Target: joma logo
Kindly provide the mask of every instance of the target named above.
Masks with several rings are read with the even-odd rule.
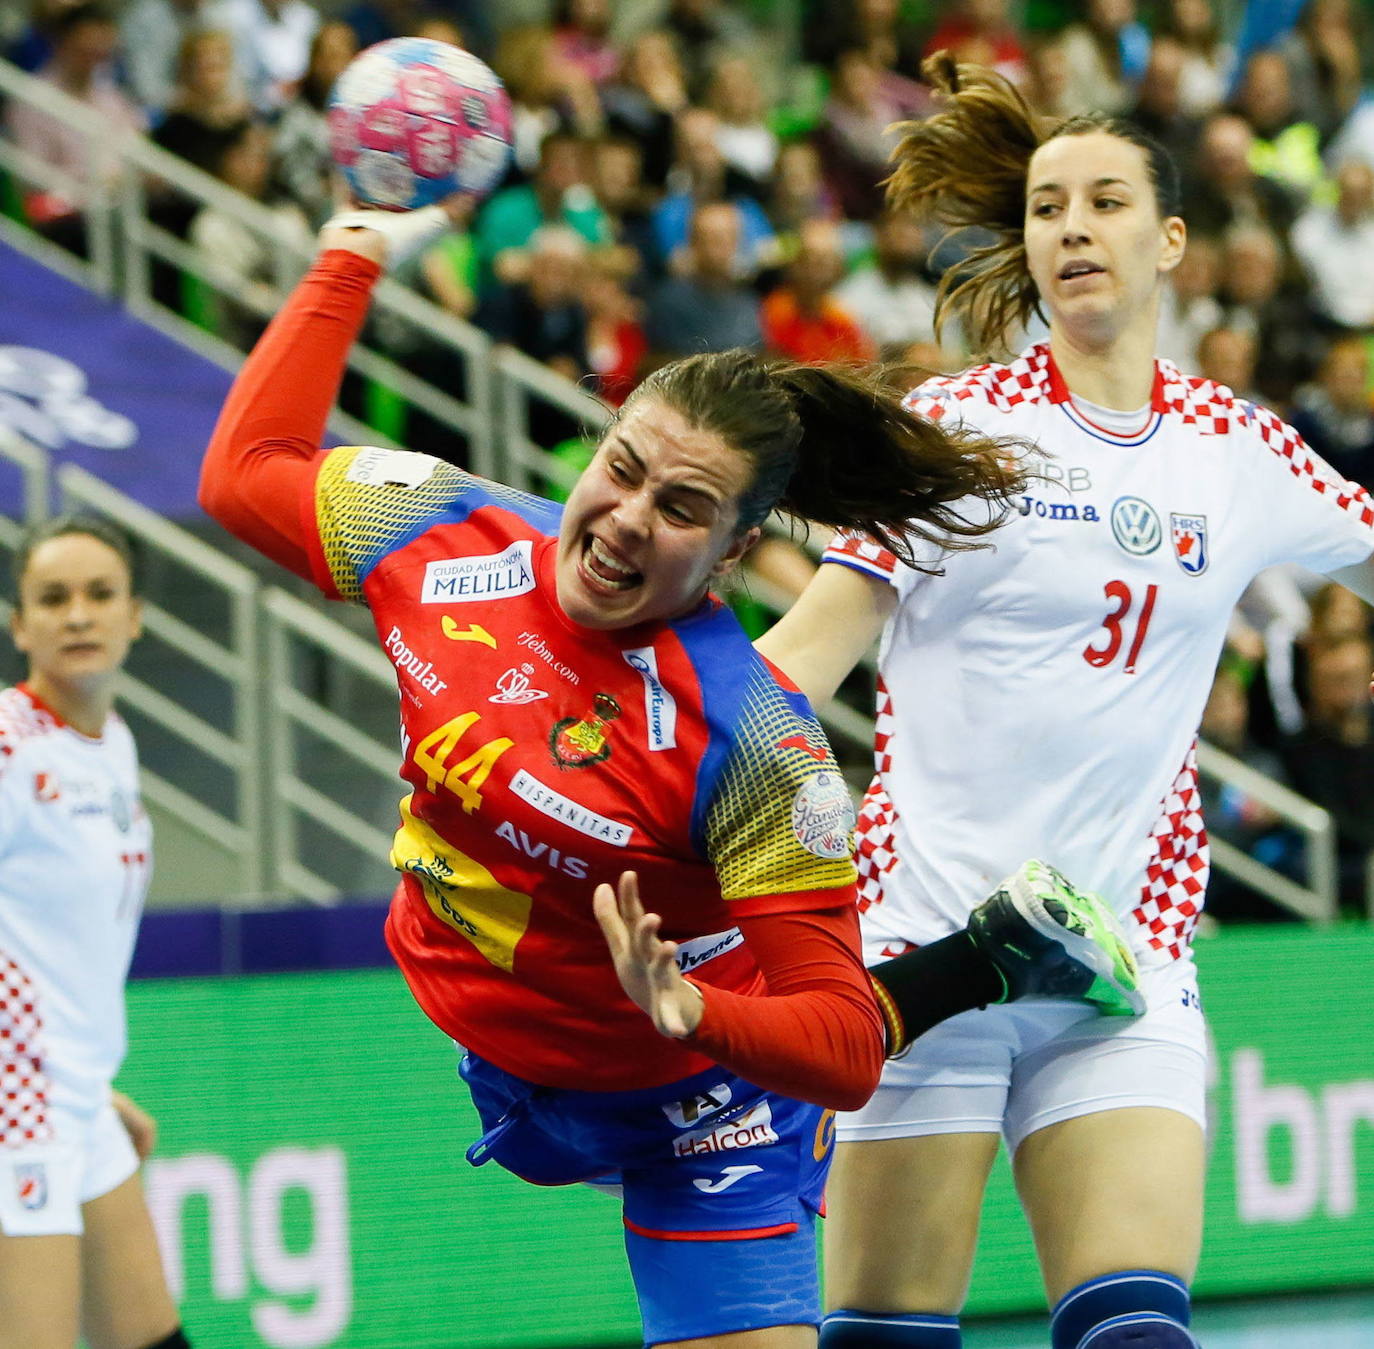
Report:
[[[1071,502],[1047,502],[1041,499],[1027,495],[1019,498],[1016,508],[1022,516],[1035,516],[1052,520],[1099,522],[1100,517],[1095,507],[1088,503],[1081,507]]]

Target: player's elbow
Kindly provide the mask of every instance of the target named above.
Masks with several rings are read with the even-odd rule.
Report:
[[[227,526],[229,521],[236,514],[237,494],[235,490],[235,475],[230,469],[218,436],[209,445],[202,464],[198,485],[198,502],[202,510],[212,518]]]
[[[197,499],[202,510],[213,519],[223,522],[228,512],[228,496],[222,483],[203,471],[199,482]]]
[[[867,1104],[877,1087],[877,1077],[864,1084],[860,1088],[839,1090],[829,1096],[822,1104],[827,1108],[837,1111],[857,1111]]]
[[[836,1062],[827,1082],[817,1084],[817,1103],[826,1108],[841,1111],[859,1110],[869,1101],[878,1086],[884,1062],[884,1046],[880,1035],[876,1037],[869,1035],[842,1061]]]
[[[216,450],[213,444],[203,464],[198,487],[198,503],[205,513],[237,537],[251,540],[252,524],[257,514],[243,484],[244,472],[235,470],[235,465]]]

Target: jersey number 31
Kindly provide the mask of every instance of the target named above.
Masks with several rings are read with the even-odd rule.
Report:
[[[1103,668],[1115,661],[1125,643],[1125,628],[1130,618],[1134,600],[1131,589],[1123,580],[1112,580],[1104,586],[1104,595],[1116,605],[1102,620],[1106,638],[1105,645],[1099,647],[1090,643],[1082,652],[1083,658],[1094,668]],[[1124,673],[1134,674],[1154,611],[1158,590],[1157,584],[1149,584],[1146,588],[1135,622],[1123,669]]]

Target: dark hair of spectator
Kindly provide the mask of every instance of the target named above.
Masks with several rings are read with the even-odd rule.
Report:
[[[575,131],[561,126],[555,126],[542,137],[539,143],[539,159],[542,164],[552,151],[565,145],[572,145],[584,149],[589,142]]]
[[[28,527],[21,536],[12,557],[11,570],[16,609],[22,608],[22,583],[27,572],[34,552],[43,544],[53,539],[73,535],[89,536],[108,546],[120,557],[128,572],[131,595],[140,594],[142,579],[142,568],[138,550],[131,536],[116,524],[99,517],[68,513],[55,516]]]
[[[343,19],[325,19],[316,30],[310,44],[306,66],[299,83],[299,96],[309,106],[318,111],[325,110],[334,82],[325,83],[320,77],[320,53],[335,31],[341,28],[352,34],[352,28]]]
[[[228,156],[242,145],[244,141],[263,124],[254,116],[245,116],[234,120],[221,127],[210,129],[204,133],[205,159],[206,170],[217,176],[221,176]]]
[[[51,18],[48,30],[52,41],[59,43],[75,30],[90,24],[97,24],[109,27],[117,26],[114,14],[109,6],[96,0],[89,0],[61,10]]]
[[[555,29],[573,27],[575,23],[576,0],[555,0],[550,13],[550,22]]]
[[[902,124],[903,137],[892,155],[896,166],[886,186],[890,205],[923,213],[953,230],[984,228],[996,236],[993,242],[970,250],[965,264],[942,277],[937,300],[937,332],[951,309],[960,315],[974,351],[995,351],[1012,325],[1023,325],[1038,307],[1038,293],[1027,266],[1024,242],[1027,174],[1031,157],[1040,146],[1057,137],[1104,132],[1136,146],[1144,152],[1161,219],[1180,214],[1181,188],[1177,167],[1164,147],[1129,121],[1096,113],[1055,120],[1038,116],[1011,82],[986,67],[956,63],[949,53],[941,50],[922,63],[923,78],[943,96],[944,107],[928,119]]]
[[[639,385],[626,405],[646,399],[662,401],[697,428],[713,433],[755,463],[754,480],[739,502],[739,529],[756,527],[775,509],[804,521],[867,532],[908,564],[917,566],[913,542],[934,542],[953,552],[983,546],[982,538],[998,525],[1025,478],[1005,443],[908,414],[880,370],[803,365],[735,349],[691,356],[658,369]],[[988,521],[966,519],[956,507],[970,497],[980,497],[999,507]]]
[[[1221,39],[1222,31],[1221,21],[1214,6],[1208,5],[1209,22],[1201,29],[1190,31],[1180,19],[1175,3],[1166,3],[1161,14],[1157,16],[1154,29],[1155,36],[1172,38],[1189,51],[1195,51],[1210,56]]]

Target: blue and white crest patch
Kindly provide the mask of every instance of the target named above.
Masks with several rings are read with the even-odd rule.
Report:
[[[1210,559],[1206,517],[1202,515],[1189,515],[1170,513],[1172,543],[1175,557],[1182,569],[1190,575],[1199,575],[1207,569]]]

